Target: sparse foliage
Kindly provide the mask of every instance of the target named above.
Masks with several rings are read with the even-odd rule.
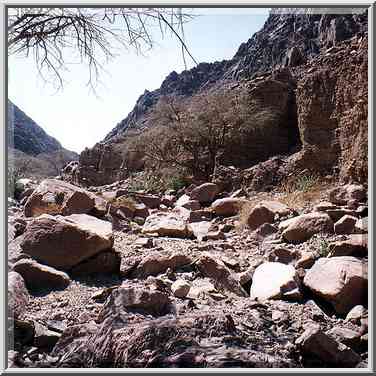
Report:
[[[32,54],[41,75],[46,79],[46,74],[52,73],[54,78],[58,80],[59,86],[63,85],[62,72],[73,59],[87,64],[89,69],[89,77],[88,84],[93,86],[97,81],[104,64],[115,56],[118,48],[133,49],[139,54],[154,46],[154,30],[157,26],[163,37],[164,33],[171,32],[177,39],[181,46],[184,62],[186,53],[194,60],[184,40],[183,25],[193,17],[179,8],[70,8],[66,7],[56,8],[8,8],[8,38],[9,54],[23,54],[27,56]]]
[[[170,189],[177,191],[186,185],[186,183],[182,176],[181,170],[173,169],[162,169],[157,171],[153,170],[148,170],[141,173],[130,176],[129,181],[129,187],[130,191],[145,191],[151,193],[155,193],[164,191]]]
[[[302,172],[288,177],[282,182],[281,186],[283,192],[289,193],[297,191],[305,193],[311,190],[320,183],[319,177],[315,174],[311,173],[307,171]]]
[[[55,203],[59,205],[62,205],[64,201],[65,197],[65,193],[63,192],[57,192],[55,195]]]
[[[246,139],[259,136],[266,130],[269,117],[273,118],[274,114],[268,114],[263,111],[255,111],[248,99],[246,91],[223,91],[210,92],[205,94],[198,94],[189,99],[178,97],[164,97],[158,103],[153,113],[151,122],[152,126],[135,140],[133,148],[138,151],[142,151],[151,162],[157,167],[166,166],[179,167],[187,170],[195,176],[205,179],[209,179],[215,168],[218,158],[225,152],[228,145],[235,145]]]
[[[16,182],[20,179],[26,177],[30,163],[30,161],[26,159],[21,159],[16,161],[18,162],[16,163],[8,163],[7,185],[8,191],[8,196],[13,197],[16,195]]]
[[[329,246],[329,244],[327,240],[323,238],[321,239],[320,239],[318,252],[321,258],[322,257],[327,257],[330,251]]]

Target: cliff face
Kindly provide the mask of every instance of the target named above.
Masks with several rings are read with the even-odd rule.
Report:
[[[165,79],[160,88],[152,92],[147,91],[140,97],[131,113],[108,134],[103,142],[98,144],[90,151],[81,154],[78,180],[91,184],[104,184],[112,182],[119,178],[121,169],[127,162],[120,157],[115,157],[105,169],[111,173],[106,173],[98,167],[105,158],[104,150],[119,150],[115,146],[129,135],[151,126],[149,119],[155,105],[162,95],[179,95],[188,97],[199,92],[203,93],[214,88],[230,88],[239,84],[248,86],[248,95],[258,103],[258,110],[267,110],[276,114],[276,120],[272,127],[273,133],[261,139],[249,140],[243,145],[228,145],[220,163],[246,168],[279,154],[290,154],[301,146],[301,151],[292,157],[295,168],[308,168],[320,172],[331,171],[333,167],[339,169],[342,179],[364,181],[367,175],[367,147],[367,13],[341,14],[329,14],[312,10],[292,9],[287,13],[283,10],[273,10],[262,29],[240,46],[233,59],[211,64],[202,63],[193,69],[178,74],[174,71]],[[360,153],[362,159],[361,163],[350,162]],[[100,182],[93,177],[98,174]]]
[[[368,102],[368,37],[355,37],[344,42],[338,47],[332,47],[303,72],[296,91],[299,130],[303,148],[299,156],[301,165],[318,170],[329,170],[336,165],[340,176],[344,180],[350,180],[363,182],[367,180],[368,128],[367,124],[368,118],[367,106]]]

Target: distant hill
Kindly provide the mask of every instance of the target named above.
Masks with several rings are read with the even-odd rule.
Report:
[[[78,160],[78,154],[63,148],[59,141],[49,135],[32,119],[17,106],[8,99],[8,142],[9,162],[17,165],[24,164],[26,160],[28,164],[28,173],[34,176],[45,177],[59,174],[61,168],[67,163],[73,160]]]

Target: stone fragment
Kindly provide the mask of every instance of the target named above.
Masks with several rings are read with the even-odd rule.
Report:
[[[328,257],[351,256],[358,257],[363,257],[367,255],[368,251],[368,234],[352,234],[348,239],[340,241],[333,242],[329,244],[329,249],[330,253],[329,253]]]
[[[344,215],[343,217],[334,224],[334,232],[337,234],[350,234],[354,232],[355,225],[357,221],[357,218],[353,216],[348,215]]]
[[[367,192],[364,186],[356,184],[348,184],[348,185],[337,187],[332,189],[329,193],[329,199],[332,203],[341,205],[345,205],[351,200],[355,200],[359,202],[365,201],[367,196]]]
[[[277,201],[262,201],[253,208],[250,212],[247,219],[248,226],[253,230],[266,223],[273,223],[278,217],[282,217],[292,213],[292,210],[288,206]]]
[[[26,309],[29,299],[29,294],[27,289],[25,285],[25,281],[19,273],[13,271],[8,273],[8,296],[7,294],[8,311],[7,313],[9,317],[16,319],[20,318],[24,313]]]
[[[173,295],[179,298],[185,298],[188,294],[190,290],[190,285],[187,281],[180,279],[178,279],[172,284],[171,289]]]
[[[101,311],[98,316],[98,321],[104,321],[106,317],[111,316],[117,313],[121,314],[125,311],[136,311],[147,315],[160,316],[169,313],[171,309],[171,302],[168,295],[159,291],[154,291],[140,288],[120,286],[120,287],[112,291],[110,296],[106,301]]]
[[[218,199],[212,203],[211,207],[214,212],[216,215],[225,216],[233,216],[239,213],[239,212],[242,207],[246,202],[246,200],[237,198],[225,198],[221,199]]]
[[[190,192],[190,196],[191,200],[195,200],[199,201],[200,204],[207,204],[212,202],[215,198],[219,191],[219,189],[217,185],[213,183],[205,183],[195,188]]]
[[[361,360],[360,356],[345,345],[336,341],[328,335],[321,331],[319,326],[313,326],[307,328],[303,334],[296,340],[296,344],[301,350],[304,355],[314,356],[316,358],[325,365],[330,365],[340,367],[355,367]]]
[[[225,266],[223,262],[219,260],[217,260],[209,254],[205,252],[198,260],[196,264],[201,273],[205,276],[210,278],[214,280],[218,287],[223,288],[239,296],[246,296],[248,295],[244,289],[242,288],[237,279],[235,274],[231,272],[231,270]]]
[[[190,233],[186,221],[177,215],[173,213],[167,213],[159,212],[149,216],[146,220],[142,230],[142,234],[150,234],[155,233],[160,236],[164,236],[177,237],[184,238],[189,237]]]

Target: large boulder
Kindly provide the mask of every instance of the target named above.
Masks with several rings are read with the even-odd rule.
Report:
[[[316,294],[330,303],[338,314],[346,315],[355,305],[363,304],[367,301],[368,281],[368,267],[366,262],[351,256],[345,256],[341,257],[320,258],[306,274],[304,278],[304,285],[309,288],[312,292]]]
[[[304,356],[309,356],[314,358],[320,365],[324,364],[339,367],[354,367],[361,361],[361,357],[347,346],[338,342],[333,338],[321,331],[319,325],[313,325],[307,328],[303,334],[296,340],[296,346],[300,349]]]
[[[70,270],[70,274],[76,277],[76,276],[104,274],[116,274],[120,273],[121,257],[119,253],[112,249],[107,251],[103,251],[84,261],[75,266]]]
[[[279,262],[267,262],[258,266],[254,272],[253,277],[250,294],[251,298],[260,300],[269,299],[276,299],[297,300],[301,300],[301,294],[298,283],[298,279],[296,271],[293,266],[284,264]]]
[[[128,302],[135,299],[127,292],[118,292],[114,290],[104,310],[96,322],[92,321],[81,325],[71,325],[64,332],[50,355],[58,359],[56,367],[61,368],[84,367],[89,364],[94,368],[105,366],[115,368],[202,368],[215,369],[232,367],[253,368],[295,368],[299,365],[288,356],[282,345],[276,342],[272,348],[270,344],[270,321],[252,318],[251,322],[245,309],[234,314],[214,307],[210,309],[185,310],[177,315],[158,315],[142,317],[142,313],[152,313],[151,308],[161,307],[161,313],[169,312],[167,306],[162,305],[161,293],[152,297],[142,297],[144,309],[130,307]],[[260,346],[256,350],[251,347],[255,338],[259,339]],[[143,294],[144,289],[139,292],[129,289],[136,296]],[[236,341],[228,340],[236,335]],[[286,333],[288,340],[293,337]],[[116,294],[116,300],[111,297]],[[86,349],[78,352],[77,349]],[[131,311],[136,311],[135,315]]]
[[[65,273],[57,270],[49,266],[40,264],[34,260],[30,259],[21,259],[15,264],[13,269],[21,275],[24,279],[28,288],[32,290],[33,289],[44,289],[65,288],[70,284],[70,280],[69,276]]]
[[[354,184],[348,184],[348,185],[337,187],[332,189],[329,193],[329,199],[331,203],[342,205],[346,205],[349,201],[354,200],[358,202],[362,202],[366,200],[367,194],[367,190],[362,185]]]
[[[333,233],[333,223],[330,217],[326,213],[318,212],[314,212],[312,213],[304,214],[284,221],[280,223],[279,228],[282,232],[282,235],[284,239],[290,242],[303,242],[309,239],[313,235],[317,233]]]
[[[213,183],[205,183],[195,188],[191,191],[190,196],[191,200],[196,200],[200,202],[202,204],[210,203],[212,202],[219,191],[219,189],[217,185]]]
[[[216,215],[225,216],[233,216],[237,214],[238,214],[242,207],[246,202],[246,200],[237,198],[225,198],[221,199],[218,199],[212,203],[211,207],[214,212]]]
[[[13,317],[15,320],[21,317],[25,311],[29,300],[29,294],[27,289],[25,285],[25,281],[19,273],[13,271],[8,274],[8,317]]]
[[[74,214],[66,217],[43,214],[32,221],[27,228],[22,240],[21,245],[22,250],[36,260],[61,270],[68,270],[83,261],[103,251],[111,248],[113,244],[112,223],[84,214]]]
[[[292,213],[292,210],[286,205],[277,201],[262,201],[253,208],[250,212],[247,219],[248,226],[253,230],[257,229],[260,226],[266,223],[272,223],[278,218],[276,217],[281,217],[286,216]]]
[[[146,220],[141,233],[148,234],[156,233],[160,236],[164,236],[177,237],[184,238],[189,236],[189,231],[187,226],[187,222],[182,218],[174,213],[169,213],[159,212],[149,216]]]
[[[46,179],[40,183],[40,184],[29,197],[24,208],[24,213],[26,217],[34,217],[43,214],[58,214],[65,215],[85,213],[89,213],[95,206],[95,199],[92,194],[78,187],[63,181],[52,179]]]

